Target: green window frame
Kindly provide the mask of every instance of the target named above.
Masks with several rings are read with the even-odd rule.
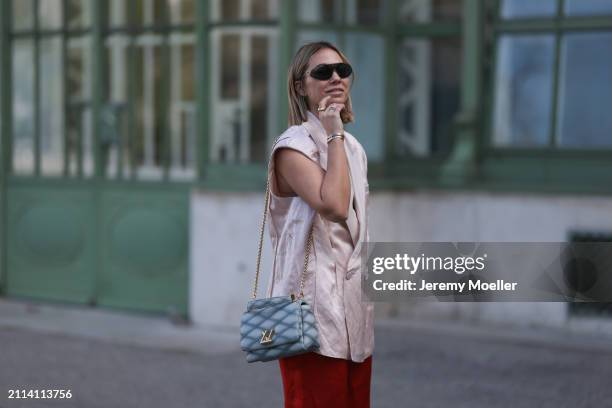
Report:
[[[482,69],[488,88],[483,96],[484,102],[482,127],[484,131],[478,141],[478,150],[481,154],[479,162],[479,188],[503,191],[529,191],[547,193],[608,194],[612,191],[612,148],[564,147],[558,145],[558,115],[560,99],[559,90],[563,36],[568,33],[609,32],[612,28],[612,15],[572,16],[563,15],[569,0],[549,0],[552,10],[548,15],[526,15],[502,18],[503,0],[491,0],[483,3],[487,19],[484,26],[487,33]],[[495,140],[497,136],[494,122],[495,106],[496,65],[499,59],[500,38],[542,35],[551,35],[553,39],[551,108],[545,144],[538,146],[496,145]]]
[[[195,9],[196,17],[194,23],[170,24],[165,20],[145,26],[133,23],[137,2],[130,2],[126,24],[111,27],[106,24],[109,3],[101,0],[85,0],[92,3],[91,24],[78,30],[66,29],[65,24],[59,29],[42,34],[60,36],[64,39],[72,35],[88,35],[91,39],[91,77],[93,78],[88,100],[83,102],[92,113],[92,150],[95,166],[92,177],[106,179],[106,153],[100,143],[118,136],[110,134],[106,121],[109,108],[107,92],[108,82],[108,55],[105,44],[110,35],[127,35],[132,48],[137,35],[144,33],[157,33],[167,39],[171,32],[196,32],[196,131],[197,179],[188,181],[206,188],[228,190],[259,189],[265,180],[265,163],[255,162],[240,164],[212,163],[210,159],[210,102],[211,61],[210,36],[214,28],[250,25],[279,27],[279,72],[286,72],[289,62],[295,51],[297,29],[321,29],[340,33],[339,47],[344,46],[344,34],[375,33],[381,37],[384,44],[384,66],[385,78],[383,95],[386,102],[381,135],[384,139],[385,159],[379,163],[372,163],[370,169],[375,185],[394,187],[406,182],[405,174],[412,174],[415,164],[420,169],[438,169],[439,159],[421,159],[394,158],[397,127],[397,113],[392,109],[395,87],[394,81],[396,58],[394,51],[401,40],[408,37],[426,38],[461,34],[460,23],[449,23],[426,22],[405,27],[398,22],[394,15],[398,5],[398,0],[386,0],[378,24],[349,24],[344,13],[350,0],[337,0],[340,20],[329,23],[298,23],[296,14],[298,5],[296,1],[280,1],[278,21],[263,20],[255,21],[211,21],[210,12],[211,0],[196,1]],[[4,83],[10,83],[12,58],[9,50],[15,35],[11,30],[12,0],[0,0],[4,16],[3,43],[9,45],[2,54]],[[12,91],[4,89],[2,110],[5,157],[12,156]],[[277,96],[279,103],[278,121],[275,125],[278,135],[286,128],[287,107],[284,81],[278,81]],[[128,164],[120,160],[116,163],[118,176],[111,181],[135,181],[134,158]],[[163,181],[168,181],[168,131],[167,120],[162,120],[160,125],[165,152],[162,157]],[[129,133],[134,133],[134,86],[131,80],[127,90],[129,103],[126,111]],[[38,130],[35,137],[35,166],[34,177],[40,177],[40,138]],[[85,177],[83,166],[83,142],[78,142],[77,179]],[[128,60],[128,75],[135,76],[132,55]],[[31,32],[18,32],[17,36],[39,36],[38,29]],[[67,177],[69,165],[65,162],[62,177]],[[165,40],[162,55],[167,56],[168,48]],[[68,132],[64,132],[64,146],[68,145]],[[70,0],[56,0],[67,6]],[[34,96],[35,105],[39,105],[39,96]],[[35,8],[42,0],[32,0]],[[168,95],[167,83],[162,90]],[[65,161],[68,162],[68,154],[64,154]],[[161,66],[167,70],[167,63]],[[161,111],[167,111],[166,105]]]
[[[481,0],[462,0],[459,7],[461,16],[455,21],[429,21],[406,25],[398,21],[395,15],[400,0],[385,0],[380,24],[351,24],[347,21],[345,12],[350,0],[335,0],[334,5],[335,17],[322,22],[303,22],[298,18],[299,6],[297,1],[280,1],[279,23],[280,33],[279,49],[280,55],[278,72],[287,72],[289,63],[297,48],[300,30],[314,30],[336,33],[341,50],[346,44],[344,34],[364,33],[381,35],[384,45],[384,71],[385,77],[383,95],[385,106],[382,131],[379,136],[383,138],[384,158],[380,161],[370,161],[369,168],[370,185],[375,189],[402,189],[418,187],[446,188],[450,186],[465,186],[472,171],[477,123],[477,107],[480,95],[475,91],[479,86],[479,59]],[[460,37],[462,45],[461,51],[463,63],[460,82],[459,111],[452,122],[452,135],[461,134],[451,151],[444,156],[430,157],[397,156],[395,146],[397,138],[397,112],[387,107],[394,106],[397,70],[393,67],[397,62],[395,53],[388,50],[395,50],[401,40],[405,38],[431,39],[432,38]],[[208,152],[202,152],[202,176],[198,182],[203,188],[225,190],[260,190],[265,185],[266,163],[248,163],[237,165],[217,164],[208,162]],[[287,128],[286,83],[278,81],[277,98],[280,102],[278,115],[277,136]],[[199,115],[200,122],[204,122],[207,111]],[[208,35],[208,30],[201,26],[202,36]],[[202,92],[203,98],[208,98],[209,92]],[[207,138],[202,143],[208,148]],[[470,28],[464,31],[464,25]],[[201,43],[208,43],[206,38]]]
[[[179,5],[190,5],[189,14],[171,20],[170,3],[165,1],[147,0],[147,4],[153,7],[152,17],[144,13],[144,1],[62,0],[2,0],[0,4],[3,18],[0,37],[3,45],[1,57],[3,84],[11,84],[14,75],[19,74],[14,56],[17,41],[28,41],[32,43],[33,75],[32,152],[32,172],[13,172],[13,145],[16,135],[14,127],[15,95],[11,86],[2,89],[3,149],[7,176],[20,178],[71,179],[76,180],[97,178],[113,181],[145,181],[181,183],[184,179],[170,179],[171,158],[169,107],[169,85],[171,37],[187,33],[193,35],[192,54],[198,52],[195,44],[196,28],[195,0],[184,0],[172,3],[174,10]],[[133,136],[138,129],[135,118],[135,79],[139,74],[135,69],[135,52],[138,40],[147,35],[156,36],[159,43],[155,52],[157,71],[154,75],[165,76],[166,80],[156,82],[156,98],[154,119],[155,148],[154,159],[159,174],[148,179],[137,176],[138,152],[144,149],[137,146]],[[54,99],[63,115],[63,164],[60,172],[49,174],[41,171],[41,133],[49,137],[57,137],[57,133],[41,129],[40,121],[41,99],[41,76],[39,44],[47,38],[57,38],[61,43],[61,53],[55,57],[63,68],[61,100]],[[108,42],[113,36],[127,39],[125,63],[127,99],[122,117],[118,117],[119,106],[110,99],[108,62],[111,54]],[[76,98],[68,97],[75,86],[72,72],[75,58],[70,47],[71,41],[82,37],[87,40],[76,62],[82,72],[79,85],[81,96]],[[61,20],[57,26],[49,28],[39,26],[39,5],[59,6]],[[80,120],[89,123],[87,147],[82,133],[69,129],[69,124],[75,121],[74,110],[88,110],[89,118]],[[15,5],[23,9],[24,4],[32,4],[25,14],[31,22],[29,27],[15,27],[13,15]],[[125,7],[125,19],[118,24],[111,24],[110,10],[112,6]],[[69,20],[70,13],[78,4],[83,14],[78,22]],[[106,165],[109,153],[113,148],[116,152],[112,168]],[[188,183],[195,181],[197,158],[193,163],[193,176],[186,178]],[[195,125],[196,100],[193,100],[192,119]],[[195,80],[195,55],[193,56],[193,73],[189,75]],[[128,124],[118,132],[118,122]],[[109,169],[115,172],[109,176]],[[83,161],[87,154],[89,160]]]
[[[380,134],[383,150],[381,159],[369,158],[369,173],[370,185],[376,189],[401,189],[417,187],[441,187],[464,177],[466,158],[458,157],[450,151],[425,156],[421,156],[407,152],[398,155],[399,134],[398,99],[398,48],[404,40],[428,41],[456,38],[462,43],[463,25],[478,19],[479,1],[468,0],[455,2],[459,11],[456,19],[441,19],[402,21],[398,17],[403,2],[399,0],[383,0],[375,2],[352,1],[364,5],[375,3],[379,8],[379,17],[361,22],[352,15],[352,21],[347,17],[351,0],[338,0],[321,4],[328,4],[327,18],[318,22],[300,21],[297,7],[290,11],[292,28],[289,42],[295,44],[292,49],[293,53],[298,45],[296,38],[304,31],[327,33],[334,36],[340,49],[346,50],[348,35],[359,34],[370,34],[382,37],[383,49],[383,71],[384,77],[382,95],[384,107]],[[475,55],[473,47],[469,46],[459,50],[464,60],[467,49],[471,56]],[[463,72],[459,84],[459,95],[463,94],[466,90],[463,84],[466,77]],[[453,118],[451,132],[454,137],[456,123]],[[433,10],[438,2],[429,2],[428,6]],[[469,99],[463,102],[458,101],[458,105],[473,102]],[[286,92],[284,86],[280,91],[284,98]],[[472,74],[468,80],[473,85]],[[421,0],[422,4],[429,0]],[[363,135],[355,134],[358,138]],[[468,64],[468,69],[473,66]]]
[[[91,109],[91,101],[84,97],[77,101],[71,100],[69,94],[72,88],[67,65],[72,44],[90,36],[92,27],[88,22],[83,9],[77,10],[74,3],[67,0],[28,0],[19,3],[24,21],[14,18],[14,14],[19,12],[14,1],[4,0],[0,4],[3,16],[1,37],[2,45],[2,81],[5,86],[2,93],[2,108],[4,167],[6,174],[22,171],[27,175],[38,177],[43,174],[44,168],[42,150],[50,145],[61,144],[61,151],[49,152],[58,154],[55,158],[51,155],[47,171],[51,177],[68,176],[69,170],[69,145],[68,124],[71,111],[75,109]],[[25,165],[22,170],[14,162],[14,145],[16,132],[14,127],[15,99],[13,84],[14,75],[21,70],[32,73],[31,96],[31,133],[27,139],[31,139],[32,155],[31,159],[25,158]],[[62,68],[57,74],[61,79],[59,84],[55,81],[45,81],[40,66],[46,57],[51,59],[55,57]],[[83,177],[82,140],[76,140],[74,153],[76,166],[74,172]],[[31,55],[31,65],[18,67],[15,52],[21,52]],[[62,129],[54,136],[48,131],[44,141],[42,134],[43,116],[47,127],[51,123]],[[52,14],[46,19],[40,17],[48,7],[62,6],[62,13]],[[43,95],[53,87],[47,82],[52,82],[55,87],[54,91],[59,92],[60,100],[45,100],[49,95]],[[59,163],[52,163],[56,158]],[[58,107],[52,108],[57,103]]]
[[[612,8],[608,8],[607,15],[588,14],[570,15],[568,10],[573,3],[567,0],[549,0],[540,6],[548,5],[550,15],[538,15],[537,10],[533,10],[534,15],[503,16],[503,6],[513,3],[502,0],[496,0],[495,8],[490,11],[495,14],[493,18],[494,39],[493,37],[494,50],[492,75],[494,79],[496,64],[499,64],[500,41],[506,39],[520,39],[527,35],[527,39],[546,36],[551,37],[552,51],[551,105],[548,123],[547,142],[541,146],[526,147],[526,149],[577,149],[587,152],[591,151],[612,150],[612,144],[600,148],[576,147],[567,147],[560,144],[559,113],[562,96],[560,92],[561,84],[562,59],[564,51],[563,46],[564,36],[575,34],[609,33],[612,29]],[[495,88],[491,85],[489,97],[491,101],[492,113],[495,113]],[[521,147],[513,146],[496,146],[491,138],[488,142],[488,148],[505,148],[521,150]],[[491,119],[489,126],[492,137],[495,130],[492,115],[488,115]],[[543,14],[547,12],[544,7],[539,14]]]
[[[197,145],[197,132],[188,133],[188,129],[194,129],[196,125],[197,102],[191,88],[195,82],[197,53],[196,20],[196,0],[182,0],[172,3],[154,0],[147,3],[140,1],[114,2],[100,2],[97,19],[102,26],[98,57],[102,60],[98,92],[103,101],[99,128],[102,145],[102,171],[112,171],[114,179],[135,181],[149,178],[153,181],[191,182],[196,179],[197,159],[188,152]],[[107,169],[109,150],[114,154],[113,166]],[[120,126],[123,132],[117,130]]]
[[[239,7],[244,3],[239,0],[221,3],[215,20],[213,13],[214,0],[197,1],[197,10],[198,64],[197,80],[199,153],[199,177],[197,181],[198,186],[208,190],[237,191],[262,190],[265,185],[266,163],[250,160],[239,163],[211,159],[216,135],[212,134],[211,126],[217,118],[213,118],[212,96],[215,67],[212,66],[214,62],[212,45],[214,31],[241,33],[242,30],[260,30],[265,31],[276,30],[278,34],[278,73],[286,72],[289,55],[287,37],[291,35],[291,27],[288,23],[294,6],[292,1],[277,1],[278,9],[277,13],[269,12],[276,15],[267,17],[260,15],[246,20],[240,14],[245,11],[234,10],[233,15],[222,15],[232,10],[230,5]],[[277,81],[274,90],[279,102],[276,116],[277,122],[267,124],[272,133],[280,134],[279,130],[283,125],[283,118],[286,126],[286,97],[279,97],[284,81]],[[257,6],[255,3],[266,3],[266,0],[251,3],[251,7]],[[256,14],[255,9],[250,9],[250,14]]]
[[[127,26],[109,29],[104,24],[104,0],[90,0],[93,6],[91,26],[77,29],[44,30],[41,34],[62,38],[77,35],[91,36],[91,74],[93,81],[87,105],[93,117],[92,136],[94,161],[93,178],[105,179],[104,153],[99,143],[109,136],[102,119],[108,107],[105,93],[106,63],[105,39],[110,35],[123,33],[134,37],[141,31],[157,32],[166,37],[173,32],[194,33],[196,38],[195,61],[195,178],[185,182],[204,189],[233,191],[250,190],[260,191],[265,184],[266,163],[257,161],[240,164],[228,163],[215,163],[210,160],[211,138],[210,130],[211,32],[216,28],[254,26],[278,29],[278,73],[286,72],[301,30],[325,30],[339,34],[339,46],[347,45],[343,36],[359,33],[379,35],[384,45],[384,111],[382,136],[384,149],[383,161],[371,160],[369,168],[370,185],[375,189],[400,190],[419,188],[506,191],[530,191],[560,193],[612,193],[612,151],[605,149],[528,149],[509,147],[499,148],[491,146],[492,130],[491,120],[494,82],[495,38],[505,32],[585,30],[612,30],[612,17],[601,16],[566,19],[558,17],[565,0],[556,0],[557,16],[553,18],[502,20],[498,18],[500,0],[461,0],[461,18],[457,21],[425,21],[407,23],[396,18],[401,0],[385,0],[379,24],[351,24],[345,14],[351,0],[336,0],[339,19],[315,23],[299,21],[297,0],[279,1],[278,20],[212,21],[210,17],[211,0],[196,0],[194,22],[175,24],[161,22],[153,27],[137,27]],[[452,122],[452,148],[443,155],[422,156],[396,153],[399,130],[397,104],[398,45],[405,39],[431,39],[461,37],[461,54],[458,111]],[[11,177],[13,120],[11,78],[12,57],[11,0],[0,0],[1,14],[0,25],[0,72],[3,86],[0,92],[0,125],[2,129],[2,154],[5,177]],[[276,86],[276,98],[279,102],[275,125],[271,123],[278,135],[286,129],[287,108],[285,82],[279,79]],[[164,173],[161,182],[183,183],[168,177],[168,155],[162,158]],[[125,178],[116,178],[111,181],[132,181],[134,172],[130,171]],[[76,171],[76,179],[83,178],[84,170],[80,164]],[[38,163],[33,176],[41,174]],[[35,35],[21,31],[18,36]]]

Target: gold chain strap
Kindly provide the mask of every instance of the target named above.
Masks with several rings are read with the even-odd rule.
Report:
[[[257,296],[257,292],[259,275],[264,232],[267,215],[270,193],[269,188],[269,173],[268,175],[266,184],[265,203],[261,225],[260,232],[258,251],[257,255],[256,272],[252,297],[254,301]],[[312,233],[314,224],[314,219],[310,228],[307,242],[305,252],[304,267],[301,276],[298,299],[303,297],[303,289],[305,280],[305,276],[308,265],[310,252],[313,241]]]

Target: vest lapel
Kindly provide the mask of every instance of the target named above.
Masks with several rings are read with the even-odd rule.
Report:
[[[357,158],[358,152],[356,147],[350,139],[352,136],[348,135],[345,141],[345,147],[347,151],[347,157],[350,170],[351,179],[355,208],[355,215],[357,219],[352,221],[353,225],[352,229],[359,229],[356,231],[351,231],[351,236],[358,238],[354,242],[354,251],[351,257],[351,260],[359,250],[360,243],[363,242],[365,230],[365,210],[364,206],[365,196],[365,186],[363,178],[363,174]],[[350,230],[350,215],[349,215],[347,222]],[[357,227],[357,220],[359,221]]]
[[[365,221],[363,215],[364,196],[365,192],[363,176],[359,164],[357,157],[358,152],[351,139],[349,139],[353,136],[347,135],[344,142],[349,168],[351,187],[351,196],[355,206],[355,215],[349,210],[349,216],[347,220],[347,226],[354,244],[355,250],[351,256],[351,260],[357,251],[359,242],[363,240]],[[307,130],[313,139],[319,151],[319,161],[322,168],[327,171],[327,161],[328,155],[327,136],[318,118],[312,113],[308,111],[308,121],[302,124]]]
[[[354,189],[352,186],[353,182],[351,180],[351,194],[349,202],[351,206],[349,209],[348,216],[346,222],[348,228],[350,233],[353,244],[355,246],[357,245],[359,237],[359,227],[358,220],[356,212],[356,207]]]

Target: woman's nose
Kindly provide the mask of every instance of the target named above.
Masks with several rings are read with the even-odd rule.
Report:
[[[330,79],[330,81],[335,82],[342,80],[336,71],[337,70],[334,70]]]

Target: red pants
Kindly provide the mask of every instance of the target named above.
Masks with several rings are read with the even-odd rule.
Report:
[[[323,356],[313,352],[279,359],[279,363],[283,382],[285,408],[370,408],[370,392],[372,356],[368,357],[364,362],[358,363],[348,360]]]

